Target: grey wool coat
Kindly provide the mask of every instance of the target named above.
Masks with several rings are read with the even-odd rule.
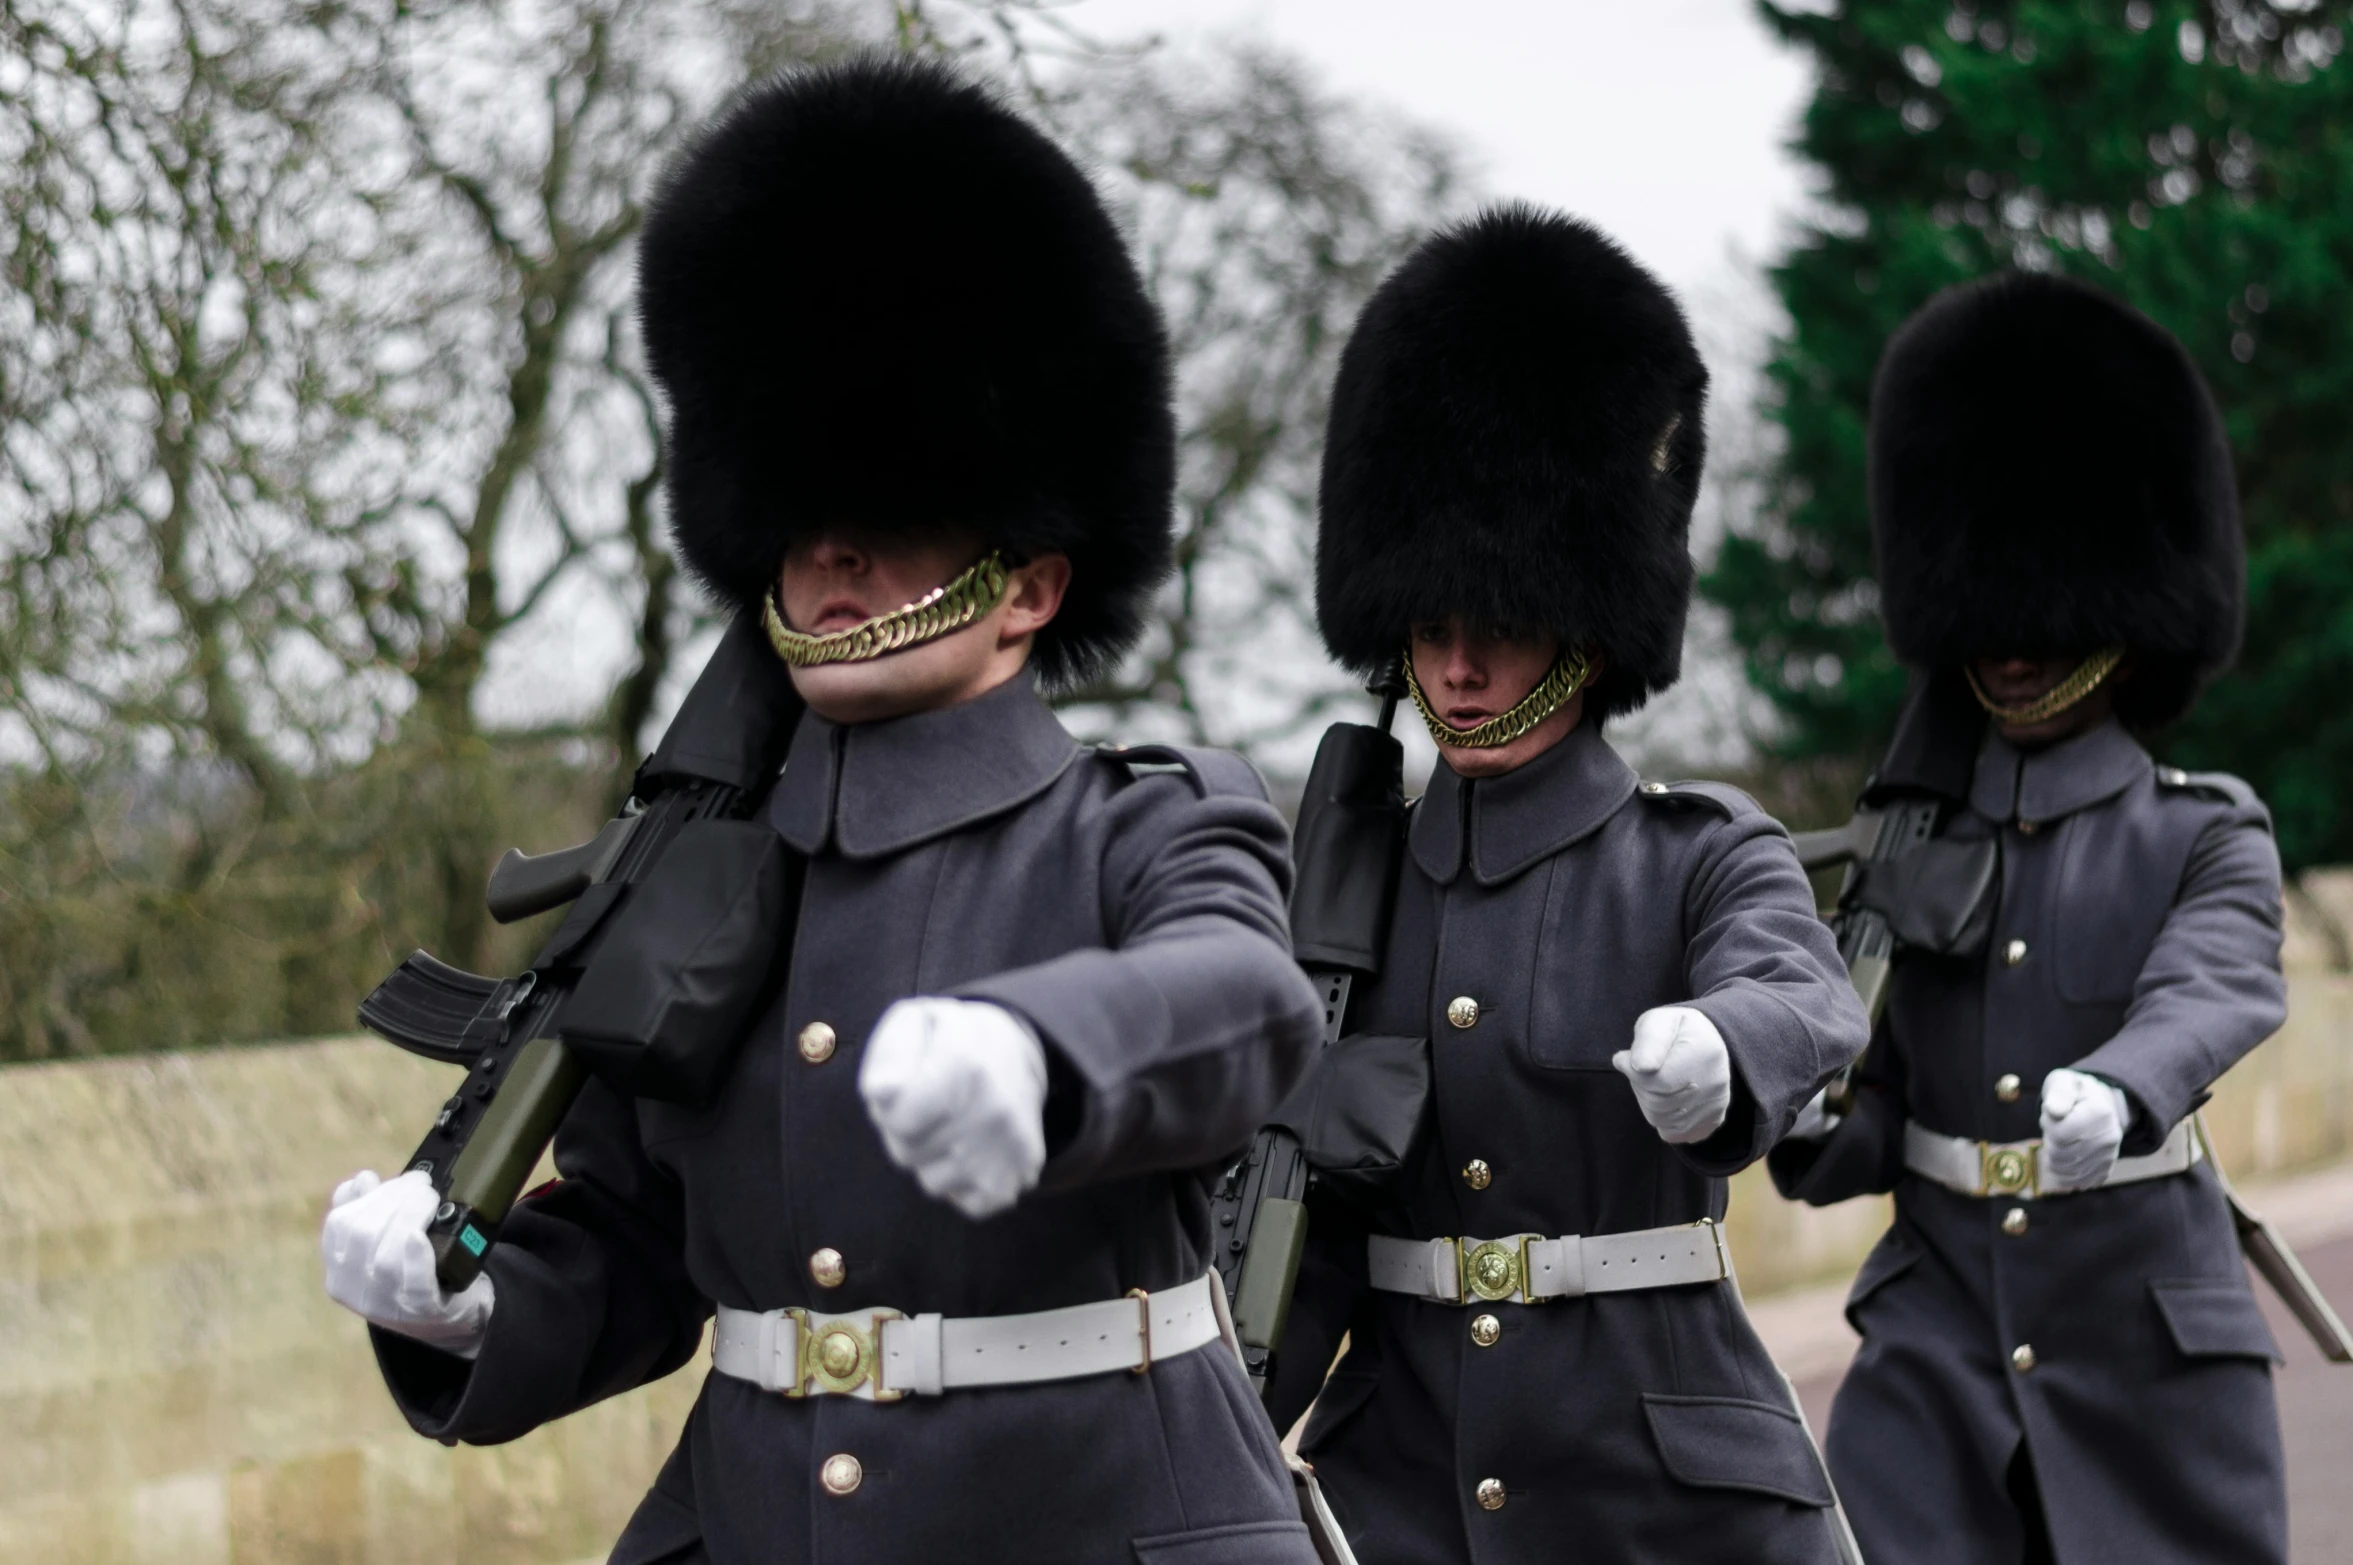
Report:
[[[1311,1216],[1309,1261],[1278,1358],[1273,1406],[1280,1423],[1303,1408],[1344,1330],[1350,1346],[1317,1401],[1302,1442],[1363,1565],[1553,1562],[1827,1562],[1835,1558],[1824,1470],[1731,1281],[1491,1307],[1502,1333],[1490,1347],[1472,1340],[1475,1311],[1365,1288],[1365,1227],[1410,1237],[1610,1234],[1724,1216],[1727,1176],[1764,1154],[1814,1092],[1864,1048],[1865,1020],[1784,832],[1742,794],[1715,785],[1644,786],[1588,724],[1524,767],[1498,778],[1466,782],[1441,764],[1416,807],[1384,968],[1350,1013],[1353,1030],[1431,1038],[1435,1110],[1429,1178],[1395,1209],[1357,1215],[1325,1202]],[[1610,1064],[1645,1009],[1681,1003],[1705,1012],[1729,1045],[1736,1085],[1727,1124],[1698,1145],[1671,1147],[1643,1119],[1629,1084]],[[1482,1508],[1475,1491],[1489,1477],[1506,1487],[1501,1508]],[[1478,1001],[1471,1028],[1449,1024],[1450,1000]],[[1488,1166],[1484,1189],[1462,1176],[1474,1158]]]
[[[2270,1366],[2276,1350],[2252,1296],[2222,1192],[2208,1163],[2180,1175],[2026,1202],[1962,1195],[1903,1172],[1902,1123],[1987,1142],[2035,1138],[2042,1079],[2068,1066],[2121,1086],[2134,1108],[2122,1152],[2147,1154],[2204,1099],[2213,1081],[2282,1022],[2280,871],[2265,809],[2237,779],[2159,769],[2128,732],[2112,723],[2032,755],[1989,737],[1949,836],[2000,841],[2000,895],[1989,950],[1980,958],[1914,957],[1898,962],[1881,1028],[1861,1072],[1857,1109],[1824,1144],[1789,1143],[1771,1161],[1784,1192],[1818,1204],[1893,1189],[1896,1220],[1857,1276],[1847,1312],[1864,1341],[1835,1403],[1827,1437],[1831,1466],[1872,1565],[1955,1565],[2020,1557],[2021,1511],[2008,1498],[2011,1463],[2024,1447],[2060,1565],[2285,1560],[2284,1474]],[[2012,1367],[2019,1346],[2032,1348],[2031,1368]]]
[[[519,1206],[490,1262],[497,1306],[474,1364],[378,1332],[379,1363],[413,1426],[444,1441],[499,1442],[678,1368],[693,1354],[715,1302],[749,1310],[890,1308],[959,1317],[1038,1311],[1182,1285],[1207,1271],[1206,1170],[1238,1150],[1299,1072],[1319,1033],[1317,1001],[1288,952],[1286,830],[1248,767],[1228,756],[1161,751],[1152,767],[1077,746],[1023,677],[976,700],[940,711],[850,728],[806,717],[766,817],[809,864],[789,976],[714,1103],[701,1111],[621,1098],[592,1083],[557,1138],[558,1183]],[[970,1561],[1030,1565],[1311,1565],[1313,1556],[1276,1443],[1233,1355],[1214,1344],[1133,1372],[877,1403],[829,1396],[790,1401],[713,1372],[678,1445],[612,1555],[616,1565]],[[981,1223],[930,1197],[887,1157],[855,1088],[864,1039],[889,1003],[920,993],[993,1001],[1030,1022],[1049,1052],[1048,1159],[1039,1190]],[[825,1493],[817,1473],[833,1453],[856,1456],[865,1476],[852,1494]],[[839,1047],[815,1063],[796,1050],[796,1034],[814,1020],[833,1027]],[[846,1259],[846,1282],[817,1287],[809,1259],[822,1246]]]

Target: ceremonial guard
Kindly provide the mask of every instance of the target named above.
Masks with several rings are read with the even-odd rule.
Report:
[[[1918,675],[1914,699],[1865,802],[1935,801],[1940,840],[1983,858],[1983,916],[1941,920],[1980,933],[1897,956],[1885,1014],[1844,1117],[1820,1108],[1771,1161],[1783,1191],[1818,1204],[1893,1190],[1896,1218],[1853,1285],[1847,1316],[1864,1338],[1829,1421],[1830,1462],[1872,1565],[2285,1560],[2283,1462],[2269,1363],[2276,1353],[2243,1269],[2226,1200],[2192,1115],[2218,1077],[2282,1022],[2280,871],[2265,809],[2240,780],[2155,765],[2139,738],[2178,717],[2237,649],[2243,614],[2243,550],[2226,435],[2207,390],[2181,346],[2154,323],[2091,287],[2050,276],[2008,274],[1939,295],[1892,339],[1877,376],[1869,429],[1871,502],[1884,618],[1892,648]],[[1904,922],[1904,876],[1890,906]]]
[[[1222,1331],[1223,1304],[1208,1270],[1204,1173],[1241,1146],[1302,1067],[1318,1033],[1315,997],[1288,952],[1286,829],[1246,765],[1215,753],[1091,751],[1075,744],[1039,695],[1107,666],[1130,645],[1169,560],[1174,449],[1165,333],[1112,223],[1085,177],[1037,129],[941,68],[873,60],[788,76],[750,93],[683,157],[653,202],[639,264],[646,345],[669,408],[671,514],[685,561],[722,599],[759,610],[810,709],[762,815],[806,865],[790,964],[716,1100],[700,1110],[629,1098],[591,1081],[556,1140],[561,1180],[517,1208],[476,1287],[442,1295],[420,1233],[435,1198],[420,1175],[347,1183],[323,1235],[330,1293],[373,1321],[381,1369],[414,1427],[444,1441],[500,1442],[684,1365],[715,1310],[714,1365],[682,1439],[612,1555],[613,1561],[1312,1564],[1289,1474]]]
[[[1423,1179],[1359,1220],[1319,1207],[1269,1403],[1285,1423],[1313,1396],[1343,1330],[1350,1346],[1317,1400],[1302,1443],[1363,1565],[1472,1561],[1832,1561],[1833,1493],[1783,1380],[1744,1315],[1721,1240],[1727,1176],[1764,1154],[1821,1085],[1863,1049],[1864,1019],[1785,833],[1742,794],[1723,786],[1639,782],[1600,729],[1676,679],[1693,570],[1686,534],[1701,475],[1705,373],[1677,304],[1601,233],[1565,217],[1512,205],[1431,238],[1384,283],[1363,314],[1339,370],[1323,472],[1317,580],[1320,627],[1337,659],[1366,672],[1400,658],[1441,759],[1414,809],[1383,967],[1349,1012],[1362,1033],[1426,1038],[1434,1091]]]

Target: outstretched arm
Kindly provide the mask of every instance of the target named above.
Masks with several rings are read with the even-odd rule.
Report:
[[[1199,779],[1155,776],[1131,784],[1118,799],[1129,815],[1112,837],[1101,879],[1112,946],[1079,951],[962,987],[957,996],[998,1004],[1028,1022],[1045,1045],[1052,1081],[1046,1116],[1048,1154],[1041,1186],[1067,1188],[1140,1172],[1204,1166],[1242,1146],[1302,1072],[1319,1037],[1320,1011],[1313,989],[1292,959],[1285,908],[1290,875],[1286,829],[1241,763],[1228,759]]]
[[[2205,829],[2187,861],[2180,890],[2143,967],[2121,1030],[2073,1067],[2124,1088],[2136,1110],[2120,1150],[2127,1156],[2151,1153],[2175,1124],[2192,1112],[2223,1072],[2280,1027],[2286,1015],[2286,990],[2279,963],[2282,923],[2279,862],[2264,810],[2252,802],[2238,806]]]

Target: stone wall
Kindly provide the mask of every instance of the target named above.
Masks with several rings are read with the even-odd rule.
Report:
[[[695,1368],[503,1448],[446,1450],[411,1434],[382,1391],[361,1327],[321,1293],[315,1237],[328,1190],[353,1168],[398,1166],[454,1074],[370,1040],[350,1040],[0,1070],[0,1562],[12,1565],[507,1565],[601,1558],[676,1435],[701,1375]]]
[[[0,1070],[0,1565],[528,1565],[600,1558],[676,1435],[703,1371],[700,1365],[503,1448],[446,1450],[410,1434],[377,1382],[361,1327],[322,1297],[314,1241],[327,1190],[357,1166],[396,1166],[449,1086],[452,1073],[369,1040],[352,1039]],[[2300,973],[2288,1028],[2227,1080],[2208,1114],[2228,1167],[2242,1175],[2328,1160],[2353,1150],[2353,978]],[[1737,1183],[1730,1228],[1748,1293],[1848,1270],[1885,1221],[1874,1202],[1820,1212],[1785,1205],[1754,1172]]]

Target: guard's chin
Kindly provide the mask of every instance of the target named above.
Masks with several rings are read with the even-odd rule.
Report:
[[[939,708],[967,698],[985,678],[991,642],[985,623],[970,626],[936,640],[871,659],[792,668],[791,676],[797,691],[817,715],[838,724],[872,723]]]

